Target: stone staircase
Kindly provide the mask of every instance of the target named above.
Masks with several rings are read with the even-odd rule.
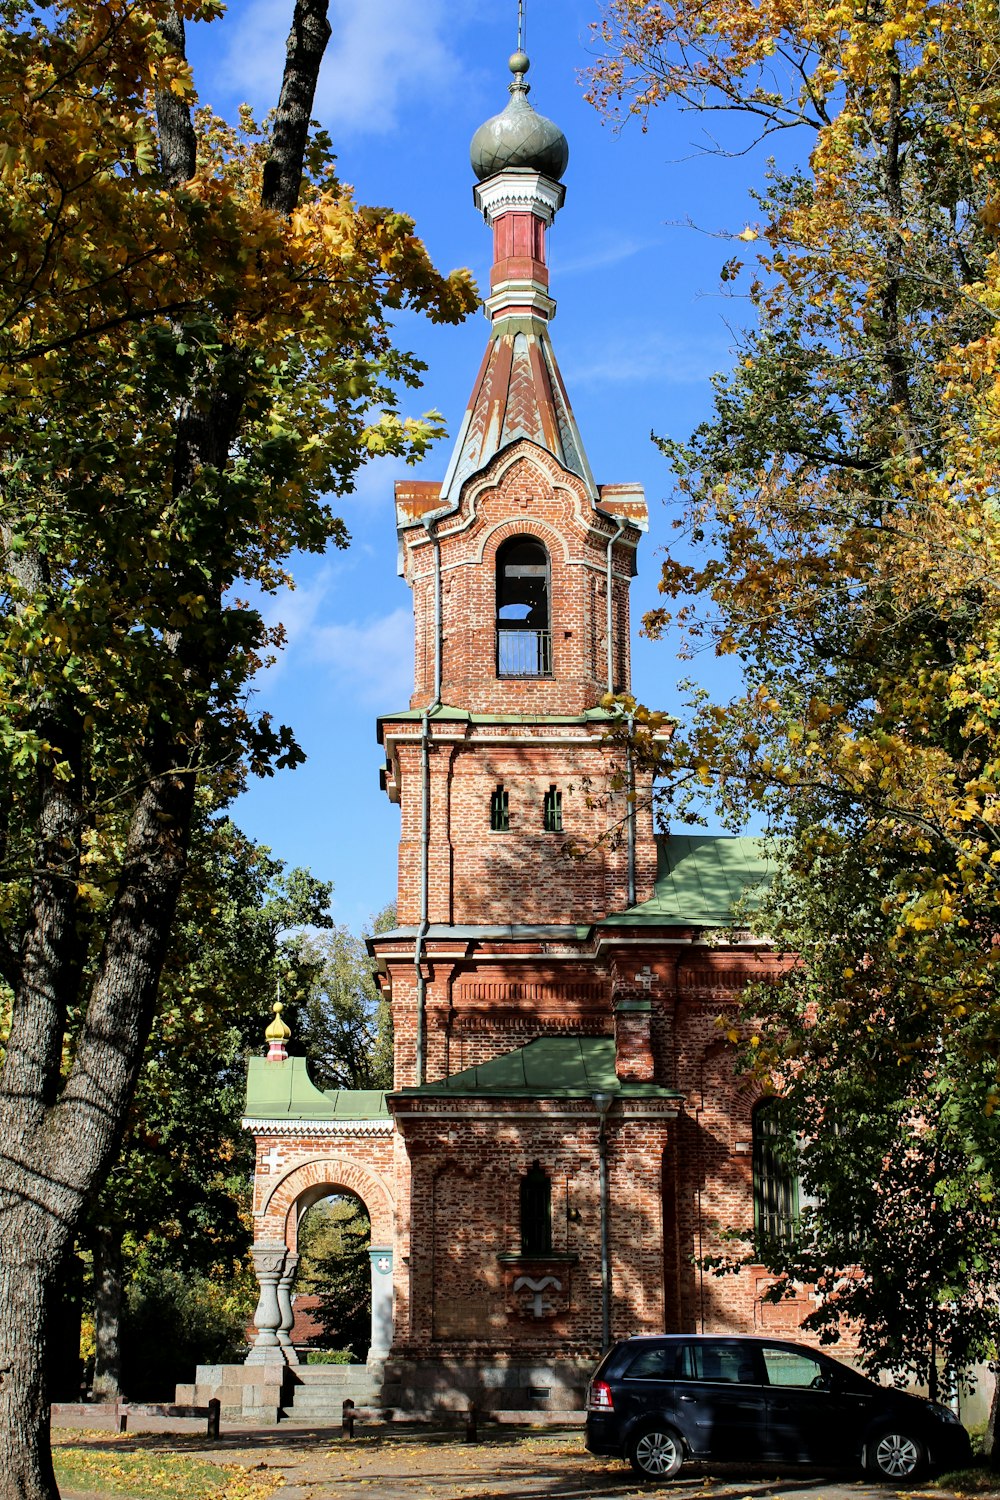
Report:
[[[380,1384],[365,1365],[300,1365],[287,1368],[282,1394],[281,1418],[318,1425],[340,1424],[342,1418],[343,1404],[346,1399],[352,1400],[357,1408],[369,1409],[380,1406]]]

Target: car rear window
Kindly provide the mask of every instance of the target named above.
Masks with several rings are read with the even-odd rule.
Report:
[[[673,1378],[676,1359],[676,1346],[655,1346],[643,1350],[635,1357],[624,1372],[626,1377],[632,1379],[657,1379],[664,1380]]]
[[[752,1351],[745,1345],[728,1342],[702,1341],[698,1343],[682,1346],[675,1377],[682,1380],[700,1380],[747,1384],[757,1383],[757,1376]]]

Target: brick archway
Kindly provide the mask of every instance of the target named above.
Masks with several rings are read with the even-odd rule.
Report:
[[[363,1202],[371,1221],[371,1241],[373,1245],[391,1245],[393,1241],[394,1203],[386,1184],[377,1173],[345,1156],[324,1154],[291,1168],[274,1186],[264,1205],[258,1233],[259,1237],[283,1240],[292,1252],[297,1249],[298,1214],[294,1211],[304,1198],[308,1200],[306,1206],[340,1190],[353,1193]]]

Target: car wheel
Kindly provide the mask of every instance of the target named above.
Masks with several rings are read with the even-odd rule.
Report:
[[[865,1448],[864,1466],[868,1474],[874,1478],[889,1481],[908,1480],[916,1478],[924,1472],[927,1462],[926,1448],[919,1440],[905,1433],[890,1429],[871,1438]]]
[[[638,1473],[648,1478],[669,1479],[675,1476],[681,1468],[684,1456],[681,1440],[677,1433],[663,1424],[653,1423],[644,1427],[629,1440],[628,1455],[632,1468]]]

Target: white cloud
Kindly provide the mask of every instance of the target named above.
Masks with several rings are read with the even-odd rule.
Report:
[[[320,626],[310,633],[309,643],[310,655],[329,669],[358,702],[390,710],[408,705],[413,679],[413,622],[411,609],[399,608],[387,615],[373,617],[361,622],[338,623]]]
[[[568,387],[610,384],[684,385],[705,383],[717,370],[729,367],[731,359],[723,349],[700,339],[683,340],[656,333],[627,339],[620,336],[602,339],[600,332],[596,330],[593,345],[586,353],[576,359],[568,356],[561,361]]]
[[[386,134],[397,125],[400,108],[414,96],[431,101],[438,86],[451,88],[462,70],[446,41],[449,29],[442,0],[334,0],[329,9],[332,34],[322,66],[313,114],[339,134]],[[239,7],[239,19],[221,68],[226,84],[259,109],[269,107],[276,99],[284,61],[290,14],[289,0],[252,0]]]
[[[576,255],[571,254],[564,260],[558,259],[558,248],[550,255],[551,269],[554,277],[586,273],[615,265],[654,245],[654,241],[618,237],[602,245],[597,245]]]

